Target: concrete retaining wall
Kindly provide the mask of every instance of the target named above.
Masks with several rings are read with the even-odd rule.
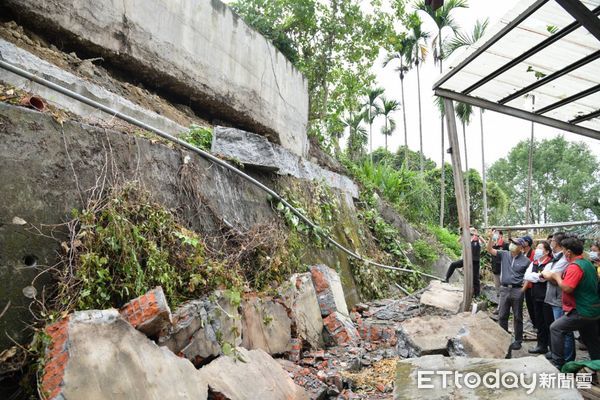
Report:
[[[225,5],[218,0],[114,0],[98,1],[76,0],[4,0],[3,6],[9,7],[21,22],[35,30],[59,34],[61,41],[105,58],[108,63],[129,73],[133,79],[142,81],[147,86],[189,103],[194,109],[247,130],[262,134],[299,155],[306,156],[308,148],[306,129],[308,114],[308,96],[306,80],[270,42],[250,28]]]
[[[56,263],[56,252],[60,250],[60,240],[66,240],[59,227],[53,233],[57,240],[41,235],[29,224],[37,226],[59,224],[70,219],[71,209],[82,209],[82,201],[88,198],[90,189],[102,184],[101,176],[106,175],[109,181],[117,177],[122,182],[135,180],[152,194],[153,199],[171,209],[176,210],[188,227],[200,232],[214,233],[222,222],[213,218],[215,214],[241,230],[279,218],[273,211],[265,193],[240,177],[193,154],[136,136],[68,121],[61,126],[50,115],[0,103],[0,256],[0,311],[10,302],[7,312],[0,320],[0,351],[13,343],[5,333],[15,340],[24,341],[28,331],[22,329],[31,317],[28,307],[32,301],[32,281],[38,274]],[[353,304],[359,300],[348,265],[347,256],[333,249],[320,249],[306,253],[306,263],[325,263],[332,266],[340,264],[347,301]],[[48,281],[48,274],[42,272],[33,284],[39,297]],[[271,186],[275,183],[269,176],[253,175]],[[201,196],[201,201],[189,198],[190,189]],[[356,230],[353,224],[342,228]],[[347,247],[352,245],[339,238]],[[339,200],[344,196],[338,192]]]

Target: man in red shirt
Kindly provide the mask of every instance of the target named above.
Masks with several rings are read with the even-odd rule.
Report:
[[[545,279],[553,281],[561,288],[563,309],[565,314],[553,322],[550,327],[551,337],[552,363],[560,369],[565,362],[564,357],[564,340],[567,333],[578,330],[582,339],[588,350],[591,360],[600,360],[600,339],[598,335],[598,321],[600,317],[600,298],[597,291],[598,285],[598,279],[596,271],[592,264],[587,260],[583,259],[583,242],[575,237],[568,237],[560,242],[564,250],[564,255],[570,263],[562,274],[555,273],[543,270],[542,275]]]

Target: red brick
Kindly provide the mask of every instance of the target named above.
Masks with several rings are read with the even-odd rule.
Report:
[[[320,293],[329,288],[329,285],[322,272],[315,268],[311,268],[311,274],[313,281],[314,286],[317,293]]]
[[[154,337],[158,336],[165,327],[172,324],[171,313],[161,287],[160,286],[155,288],[143,295],[137,298],[132,300],[120,309],[121,314],[132,326],[149,336]]]

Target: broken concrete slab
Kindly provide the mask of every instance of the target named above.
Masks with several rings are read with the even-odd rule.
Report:
[[[7,41],[0,39],[0,49],[1,59],[27,71],[33,73],[61,86],[150,125],[176,136],[187,131],[187,127],[182,126],[175,122],[138,105],[123,97],[111,92],[100,86],[66,71],[26,51]],[[114,115],[105,113],[46,87],[33,82],[4,69],[0,69],[0,81],[10,84],[18,88],[24,89],[41,97],[46,101],[55,106],[68,111],[83,118],[86,123],[113,123],[115,119]]]
[[[433,354],[449,354],[464,355],[472,357],[497,358],[503,358],[507,355],[512,337],[484,313],[472,314],[467,312],[453,316],[426,316],[409,319],[401,323],[397,333],[398,344],[397,348],[400,355],[404,357],[416,357]]]
[[[322,333],[323,329],[323,321],[315,289],[312,282],[311,273],[293,274],[288,281],[280,287],[279,293],[286,308],[290,311],[295,337],[300,338],[312,348],[317,349],[322,347],[323,343]]]
[[[288,374],[276,360],[260,349],[250,351],[243,348],[236,348],[232,357],[221,357],[199,370],[201,376],[207,383],[211,392],[220,395],[229,400],[279,400],[283,399],[292,400],[309,400],[308,394],[292,380]]]
[[[150,338],[157,339],[162,332],[170,327],[172,322],[171,312],[161,286],[159,286],[125,304],[119,311],[124,318],[134,327]]]
[[[291,320],[284,306],[268,298],[251,297],[242,301],[242,324],[243,328],[242,341],[242,346],[247,349],[261,349],[270,354],[282,354],[290,350],[291,332]]]
[[[394,387],[394,399],[440,399],[495,400],[500,398],[504,400],[520,400],[528,397],[547,400],[583,399],[576,388],[559,388],[558,384],[545,386],[541,384],[542,374],[553,376],[556,380],[558,372],[544,356],[509,359],[494,359],[454,357],[450,358],[439,355],[431,355],[423,357],[398,361],[396,379]],[[422,378],[419,386],[419,374]],[[436,374],[437,370],[444,373]]]
[[[193,0],[182,3],[157,0],[138,1],[134,0],[81,3],[74,3],[70,0],[54,0],[50,3],[31,0],[6,0],[2,5],[10,8],[29,26],[60,35],[62,41],[70,43],[89,54],[104,57],[105,63],[134,74],[145,86],[156,88],[174,97],[189,99],[192,108],[228,122],[265,135],[300,156],[306,156],[308,148],[306,130],[308,118],[308,92],[306,79],[270,42],[252,29],[226,5],[217,0]],[[156,24],[156,15],[161,15],[161,24]]]
[[[136,330],[115,310],[77,312],[45,329],[52,341],[46,352],[46,362],[42,379],[41,390],[47,394],[47,399],[76,399],[83,398],[92,400],[115,399],[207,399],[208,389],[204,376],[200,374],[188,360],[178,357],[167,349],[159,347],[140,332]]]
[[[335,312],[349,316],[348,308],[345,299],[343,289],[340,278],[336,271],[322,264],[310,267],[310,271],[312,280],[316,293],[322,316],[325,317]]]
[[[213,133],[211,152],[240,162],[244,165],[270,171],[274,171],[281,175],[289,175],[301,179],[324,182],[329,186],[341,190],[354,198],[358,198],[359,192],[357,185],[348,177],[328,170],[303,158],[279,145],[271,143],[265,137],[238,129],[215,126]]]
[[[457,313],[461,310],[463,299],[463,293],[462,289],[447,283],[440,282],[440,281],[435,280],[430,282],[428,287],[421,296],[420,301],[421,305],[429,306],[448,311],[452,313]]]
[[[180,354],[198,366],[203,364],[207,360],[222,354],[222,347],[226,342],[233,347],[241,345],[242,327],[241,316],[236,305],[231,302],[223,292],[216,292],[208,298],[190,301],[183,304],[175,311],[173,318],[173,327],[159,338],[159,344],[168,348],[176,354]]]

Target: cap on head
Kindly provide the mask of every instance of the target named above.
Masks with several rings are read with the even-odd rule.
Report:
[[[530,235],[526,235],[521,238],[522,239],[527,242],[527,244],[530,248],[533,244],[533,240]]]
[[[510,241],[511,242],[517,245],[522,247],[527,245],[527,241],[523,238],[511,238]]]

